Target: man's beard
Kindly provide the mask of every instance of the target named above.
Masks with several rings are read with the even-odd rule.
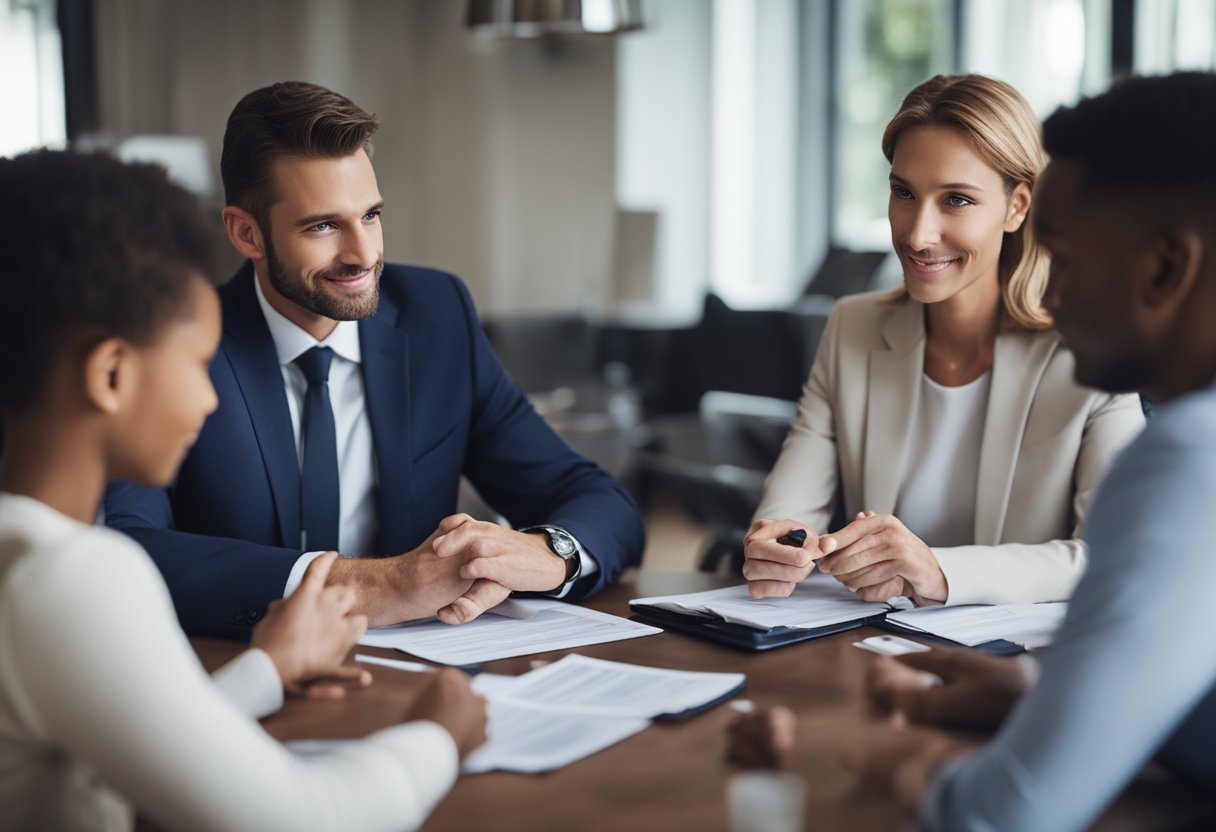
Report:
[[[374,266],[373,286],[370,292],[356,295],[342,294],[330,294],[324,291],[324,279],[352,277],[365,270],[354,266],[339,266],[315,274],[316,283],[308,284],[304,280],[292,281],[277,256],[268,235],[265,239],[269,282],[280,295],[312,313],[334,320],[360,320],[375,314],[379,300],[379,283],[383,268],[383,257]]]

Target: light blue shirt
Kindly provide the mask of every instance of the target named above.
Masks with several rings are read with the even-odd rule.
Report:
[[[1183,397],[1155,411],[1149,425],[1114,464],[1095,497],[1087,525],[1090,562],[1055,641],[1042,660],[1039,682],[1013,711],[993,741],[961,761],[944,768],[925,795],[920,820],[932,830],[1078,830],[1087,827],[1151,758],[1216,795],[1216,643],[1212,622],[1216,575],[1216,390],[1215,386]]]

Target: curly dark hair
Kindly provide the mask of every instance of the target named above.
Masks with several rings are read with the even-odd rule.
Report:
[[[217,283],[220,274],[218,225],[207,222],[194,195],[170,182],[162,167],[146,164],[125,164],[107,155],[40,150],[0,161],[0,298],[0,356],[0,410],[20,409],[35,402],[59,350],[118,336],[140,346],[153,342],[168,321],[184,313],[195,274]]]
[[[271,164],[278,157],[291,156],[331,158],[348,156],[361,148],[372,154],[371,139],[378,127],[377,119],[340,94],[311,83],[291,81],[278,83],[250,92],[239,101],[229,116],[223,141],[220,169],[226,204],[247,210],[265,231],[268,227],[269,210],[277,198],[270,175]]]
[[[1201,72],[1182,72],[1169,75],[1133,77],[1115,83],[1109,91],[1056,111],[1043,124],[1044,149],[1055,160],[1080,162],[1085,189],[1108,192],[1118,190],[1190,192],[1209,205],[1216,185],[1216,74]]]

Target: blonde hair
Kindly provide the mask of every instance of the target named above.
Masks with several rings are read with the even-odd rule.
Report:
[[[1038,121],[1024,98],[1011,85],[985,75],[937,75],[910,91],[883,133],[882,148],[888,162],[893,161],[896,143],[904,130],[915,127],[947,127],[962,134],[980,157],[1002,177],[1008,195],[1022,182],[1032,190],[1046,163]],[[1030,220],[1025,219],[1017,231],[1005,233],[998,262],[998,278],[1006,321],[1031,332],[1049,329],[1053,321],[1041,303],[1048,281],[1048,256],[1034,239]]]

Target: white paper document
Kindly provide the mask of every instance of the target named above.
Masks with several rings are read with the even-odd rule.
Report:
[[[609,747],[647,728],[651,721],[643,717],[555,710],[548,706],[523,704],[512,701],[496,701],[492,699],[487,704],[486,742],[472,752],[461,764],[461,773],[475,774],[498,770],[526,773],[541,773],[557,769]],[[307,739],[286,742],[285,746],[295,754],[304,757],[331,753],[360,742],[352,739]]]
[[[676,715],[695,710],[718,701],[743,687],[747,677],[742,673],[718,673],[672,670],[609,661],[571,654],[556,662],[505,682],[501,676],[492,676],[483,682],[480,676],[474,680],[474,690],[494,700],[611,715],[624,715],[648,718]]]
[[[646,728],[654,717],[687,714],[714,703],[743,687],[747,677],[740,673],[705,673],[662,669],[600,660],[569,654],[563,659],[515,678],[482,673],[473,680],[473,689],[488,699],[487,743],[468,757],[461,769],[466,773],[478,773],[497,769],[527,773],[553,770],[600,751]]]
[[[688,715],[716,703],[743,688],[747,677],[741,673],[715,673],[672,670],[599,660],[573,654],[518,677],[484,673],[473,678],[472,688],[487,699],[487,742],[468,756],[462,765],[462,772],[469,774],[500,770],[527,773],[545,772],[560,768],[604,749],[647,728],[653,718]],[[306,740],[287,744],[299,755],[328,752],[353,740]]]
[[[1067,610],[1067,602],[1033,604],[1027,603],[996,605],[970,605],[954,607],[928,607],[889,613],[885,621],[916,631],[928,633],[971,646],[998,639],[1003,639],[1031,649],[1049,645]]]
[[[891,608],[887,603],[862,601],[857,595],[829,576],[821,576],[817,574],[796,585],[792,595],[782,598],[751,599],[746,585],[686,594],[635,599],[630,601],[631,606],[650,606],[674,611],[715,615],[726,621],[766,630],[781,626],[790,628],[813,629],[885,613]]]
[[[437,668],[419,663],[386,658],[364,654],[355,654],[355,661],[365,663],[392,668],[398,670],[412,672],[426,672],[435,671]]]
[[[467,757],[462,765],[462,771],[469,774],[500,770],[528,773],[538,773],[556,769],[595,753],[645,729],[651,722],[643,717],[556,710],[546,705],[528,705],[513,701],[492,701],[488,702],[487,742]]]
[[[396,649],[429,661],[450,665],[469,665],[505,658],[634,638],[660,633],[661,629],[632,622],[627,619],[557,601],[540,599],[507,601],[470,622],[453,627],[432,619],[384,628],[369,629],[359,641],[361,645]]]

